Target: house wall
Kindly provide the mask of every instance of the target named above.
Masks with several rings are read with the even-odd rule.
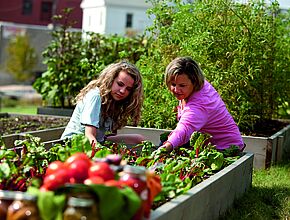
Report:
[[[83,10],[83,18],[82,29],[85,31],[93,32],[103,34],[105,33],[106,21],[106,8],[103,6],[98,6],[94,7],[89,7]]]
[[[112,6],[107,9],[106,29],[105,30],[106,35],[107,34],[113,34],[117,33],[123,35],[128,31],[139,33],[143,32],[150,23],[149,19],[147,18],[146,11],[144,8],[132,7]],[[132,27],[130,28],[126,28],[126,15],[128,14],[132,14],[133,16],[132,23]]]
[[[82,27],[83,31],[92,31],[97,33],[106,34],[118,34],[123,35],[129,32],[134,33],[140,33],[144,31],[146,27],[150,25],[152,21],[149,18],[146,13],[146,11],[151,5],[144,0],[130,0],[128,1],[110,0],[97,1],[93,0],[83,0],[81,7],[83,10],[83,22]],[[126,28],[126,18],[127,14],[132,14],[132,27]]]
[[[10,1],[4,0],[0,0],[0,21],[8,22],[12,22],[21,24],[42,25],[46,26],[54,22],[49,17],[46,19],[43,18],[50,13],[44,15],[42,12],[41,6],[43,2],[48,2],[54,4],[53,8],[51,10],[52,15],[55,14],[60,14],[64,8],[68,8],[69,7],[74,9],[70,17],[70,19],[78,22],[72,26],[75,28],[81,28],[82,22],[82,10],[80,6],[82,0],[38,0],[36,1],[32,0],[32,10],[30,14],[23,14],[23,0],[16,0]]]

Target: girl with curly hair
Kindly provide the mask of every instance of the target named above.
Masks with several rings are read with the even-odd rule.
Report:
[[[88,85],[84,87],[76,97],[76,106],[71,118],[60,139],[68,138],[75,134],[83,134],[92,142],[96,143],[97,142],[101,143],[106,140],[107,140],[117,143],[123,143],[133,145],[140,143],[145,139],[142,135],[134,134],[117,134],[117,130],[122,128],[130,121],[133,125],[137,125],[140,119],[141,113],[141,109],[143,102],[143,87],[141,75],[138,69],[131,63],[124,61],[111,64],[104,69],[96,80],[92,80]]]

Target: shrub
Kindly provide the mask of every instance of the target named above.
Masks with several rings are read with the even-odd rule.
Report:
[[[278,117],[278,106],[289,100],[290,82],[289,75],[290,67],[289,56],[290,46],[289,41],[290,31],[289,26],[290,14],[280,14],[277,2],[267,5],[262,1],[251,1],[247,4],[238,4],[228,0],[201,0],[190,3],[177,0],[156,1],[151,0],[153,7],[148,13],[155,16],[154,24],[149,28],[149,32],[154,40],[148,56],[139,61],[141,67],[145,77],[146,97],[144,107],[142,124],[157,127],[161,124],[167,124],[160,127],[171,127],[171,120],[167,123],[172,107],[178,103],[167,95],[165,83],[162,87],[163,74],[166,66],[175,56],[190,56],[199,62],[207,78],[215,87],[219,91],[229,110],[241,128],[246,130],[258,121]],[[155,111],[156,117],[152,119],[152,105],[157,104],[159,109]]]
[[[52,32],[52,41],[43,53],[44,61],[47,66],[47,70],[43,73],[41,77],[37,79],[33,85],[37,92],[41,94],[46,105],[65,107],[73,107],[74,103],[74,98],[87,83],[98,76],[102,69],[109,64],[125,59],[135,64],[142,54],[146,54],[146,50],[147,44],[143,36],[136,36],[129,38],[115,35],[109,36],[105,36],[100,34],[88,32],[84,33],[77,31],[72,31],[70,28],[72,23],[68,21],[72,9],[65,9],[62,15],[55,17],[59,20],[64,20],[63,24],[57,28]]]
[[[26,35],[17,35],[9,41],[8,45],[6,49],[8,54],[8,57],[6,63],[6,68],[8,72],[12,74],[15,79],[20,81],[24,81],[28,80],[32,78],[34,73],[33,69],[36,64],[37,58],[35,51],[35,49],[30,45],[29,36],[25,34]]]

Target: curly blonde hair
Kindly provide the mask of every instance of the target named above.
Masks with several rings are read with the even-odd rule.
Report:
[[[88,92],[90,90],[97,87],[99,88],[102,101],[101,110],[102,117],[105,121],[110,116],[113,120],[113,132],[123,127],[127,124],[129,120],[136,126],[140,120],[141,116],[141,110],[143,102],[144,97],[143,92],[143,86],[141,74],[136,66],[126,61],[122,61],[120,62],[111,64],[106,67],[100,74],[96,80],[92,80],[88,85],[84,87],[76,97],[76,102],[81,101]],[[120,101],[116,101],[112,98],[111,94],[112,85],[115,79],[121,71],[127,72],[134,80],[133,89],[129,95],[126,99]]]

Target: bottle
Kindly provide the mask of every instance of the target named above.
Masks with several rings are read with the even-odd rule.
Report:
[[[132,188],[139,196],[140,197],[142,202],[141,206],[137,212],[132,219],[134,220],[138,220],[149,219],[148,207],[149,191],[147,187],[146,176],[146,168],[141,166],[136,166],[126,165],[123,170],[123,173],[120,178],[120,182],[121,182]]]
[[[0,220],[6,220],[8,208],[14,200],[15,196],[15,192],[6,190],[0,190]]]
[[[24,192],[15,192],[15,197],[13,202],[9,205],[7,213],[7,220],[39,220],[40,218],[38,208],[36,202],[37,201],[37,197],[26,193]]]
[[[83,197],[79,198],[77,197],[71,196],[68,198],[67,207],[65,211],[64,210],[63,219],[66,220],[101,220],[95,201],[93,198]]]

